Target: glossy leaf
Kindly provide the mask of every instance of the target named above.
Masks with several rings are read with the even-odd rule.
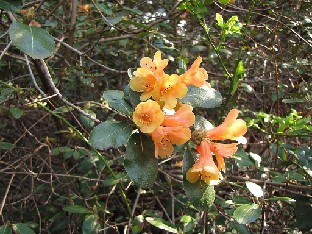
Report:
[[[1,226],[0,227],[0,234],[11,234],[12,232],[12,231],[9,225],[3,225]]]
[[[171,223],[160,218],[148,217],[145,218],[147,222],[160,229],[163,230],[174,233],[177,233],[177,228],[172,224]]]
[[[239,206],[235,211],[234,210],[233,217],[238,223],[243,224],[248,224],[255,221],[256,220],[260,217],[261,213],[261,209],[259,205],[257,204],[247,204]]]
[[[131,105],[125,100],[125,97],[123,91],[115,90],[108,90],[103,93],[103,97],[112,108],[126,115],[131,116],[133,111],[133,109]]]
[[[238,87],[239,81],[241,79],[242,79],[244,72],[244,66],[242,60],[240,60],[237,64],[234,75],[232,79],[232,86],[231,95],[233,95],[236,91]]]
[[[246,182],[246,185],[248,189],[253,195],[257,197],[261,197],[263,196],[263,192],[262,188],[258,185],[252,182]]]
[[[187,95],[182,99],[180,100],[185,103],[194,106],[192,107],[210,108],[214,108],[220,106],[222,102],[222,97],[220,93],[216,90],[212,88],[198,88],[193,86],[189,86]]]
[[[22,1],[20,0],[0,0],[0,9],[1,9],[13,12],[19,12],[21,10],[22,6]]]
[[[145,188],[152,187],[157,176],[157,170],[158,162],[155,157],[155,153],[154,144],[150,137],[144,134],[136,133],[131,136],[127,145],[125,158],[124,163],[125,168],[130,178],[140,187]]]
[[[82,233],[85,234],[94,234],[98,233],[98,232],[100,228],[100,224],[99,224],[97,219],[95,215],[90,215],[84,220],[82,228]]]
[[[52,55],[55,45],[53,37],[44,29],[33,26],[29,26],[22,23],[17,22],[13,22],[9,29],[9,34],[13,44],[19,49],[31,57],[35,59],[44,59]]]
[[[26,225],[22,223],[17,223],[19,224],[13,224],[13,230],[18,234],[35,234],[35,232],[30,228]]]
[[[95,127],[92,131],[90,135],[89,142],[92,146],[100,150],[105,149],[112,147],[117,148],[123,145],[126,145],[129,138],[132,132],[132,129],[128,124],[119,122],[113,120],[109,120],[107,121],[102,123]]]
[[[195,206],[200,209],[204,210],[208,210],[209,208],[213,203],[215,199],[215,193],[214,186],[210,186],[204,183],[203,181],[199,180],[198,181],[194,183],[190,183],[190,182],[186,180],[185,176],[187,171],[194,165],[195,161],[192,154],[189,150],[185,150],[184,152],[183,159],[183,188],[187,196],[194,205]]]

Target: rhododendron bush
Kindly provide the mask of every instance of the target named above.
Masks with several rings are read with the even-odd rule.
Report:
[[[201,66],[202,58],[198,57],[183,74],[167,74],[165,70],[168,64],[168,59],[162,59],[161,51],[157,51],[153,58],[143,57],[140,61],[140,67],[135,70],[130,78],[130,81],[124,92],[115,90],[104,92],[104,97],[110,107],[127,116],[130,127],[123,122],[109,120],[95,127],[89,139],[89,143],[99,149],[103,149],[113,147],[126,146],[126,153],[124,161],[124,166],[129,176],[139,187],[144,188],[152,187],[157,177],[158,158],[163,159],[172,157],[177,154],[183,154],[183,169],[184,181],[183,185],[186,193],[194,204],[203,209],[208,209],[214,200],[214,190],[213,186],[218,184],[222,179],[222,172],[226,171],[225,158],[231,158],[238,148],[238,143],[246,143],[246,139],[242,136],[247,132],[246,122],[238,118],[239,112],[236,108],[231,110],[220,125],[215,127],[207,120],[200,116],[195,116],[194,112],[195,108],[208,108],[212,111],[221,104],[221,96],[219,92],[211,87],[207,80],[208,76],[207,71]],[[99,135],[109,134],[109,139],[101,137],[99,142]]]

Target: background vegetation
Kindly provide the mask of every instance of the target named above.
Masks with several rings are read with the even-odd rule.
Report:
[[[186,233],[308,233],[312,226],[312,186],[311,114],[312,102],[311,63],[312,29],[310,0],[277,1],[232,1],[228,4],[221,4],[229,1],[182,1],[76,0],[1,1],[0,24],[0,117],[0,233],[9,233],[12,227],[16,233],[141,233],[164,233],[168,231]],[[200,211],[192,205],[182,189],[182,173],[178,163],[182,157],[178,153],[168,160],[158,161],[159,169],[157,181],[152,188],[144,190],[138,188],[126,175],[123,165],[124,147],[95,151],[88,143],[89,134],[95,125],[112,117],[122,121],[123,117],[109,107],[103,97],[103,91],[110,89],[123,90],[129,81],[129,74],[139,66],[139,60],[145,56],[151,57],[159,49],[170,61],[168,71],[176,72],[177,66],[182,72],[198,55],[203,57],[203,67],[209,72],[209,83],[223,95],[223,103],[219,108],[196,111],[218,125],[231,108],[238,108],[249,127],[247,135],[248,143],[237,152],[235,159],[228,160],[224,181],[216,187],[216,199],[209,211]],[[30,54],[27,41],[16,42],[22,29],[16,22],[16,32],[9,26],[15,21],[41,28],[54,37],[55,47],[53,54],[49,57],[49,44],[42,44],[48,54],[42,61],[43,52]],[[243,209],[254,204],[261,206],[261,213]],[[198,15],[205,17],[205,23],[197,19]],[[39,32],[38,40],[44,40]]]

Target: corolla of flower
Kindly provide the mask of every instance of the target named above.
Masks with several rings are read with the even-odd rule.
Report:
[[[167,67],[168,63],[168,59],[161,59],[161,52],[159,51],[157,51],[154,56],[154,60],[148,57],[145,57],[140,60],[140,65],[142,68],[146,68],[153,72],[157,79],[158,79],[164,75],[164,69]]]
[[[192,85],[197,87],[201,87],[202,86],[206,83],[206,79],[208,78],[208,74],[206,70],[203,68],[201,68],[199,67],[201,62],[202,62],[202,58],[200,57],[198,57],[193,63],[190,68],[190,69],[180,76],[182,82],[188,86],[188,85]]]
[[[156,128],[156,130],[151,134],[152,138],[155,144],[155,156],[157,159],[159,155],[162,159],[169,156],[173,153],[174,149],[173,144],[180,145],[185,143],[190,139],[191,135],[191,130],[188,128],[180,126],[181,127],[166,127],[160,126]]]
[[[199,160],[188,170],[186,174],[186,178],[189,182],[194,183],[199,179],[203,180],[206,183],[210,185],[215,184],[218,182],[219,178],[219,171],[213,159],[212,154],[210,150],[209,143],[206,141],[202,141],[200,145],[196,147],[196,149],[199,153]]]
[[[167,157],[171,155],[174,149],[172,144],[180,145],[185,143],[190,140],[191,134],[189,127],[193,125],[195,121],[195,117],[192,111],[193,108],[189,105],[183,104],[179,104],[179,107],[176,112],[172,115],[166,115],[162,125],[157,128],[152,134],[152,138],[155,144],[155,157],[159,156],[162,158]]]
[[[247,131],[247,127],[245,122],[241,119],[237,119],[239,111],[235,109],[232,109],[227,116],[223,122],[223,123],[216,127],[209,130],[194,132],[193,136],[194,135],[199,138],[200,146],[200,152],[213,152],[216,158],[218,166],[218,170],[225,171],[225,167],[224,158],[232,157],[235,152],[237,151],[237,147],[238,143],[232,143],[228,144],[212,142],[215,140],[235,140],[239,142],[245,142],[245,138],[243,136]],[[189,171],[191,175],[198,166],[197,162],[190,170]],[[189,176],[190,180],[188,179],[190,182],[194,181],[193,177]],[[204,147],[208,149],[203,150]]]
[[[163,101],[165,102],[164,107],[168,109],[173,109],[177,104],[177,98],[182,98],[186,95],[187,91],[187,88],[185,84],[181,82],[181,81],[180,77],[176,74],[174,74],[170,76],[166,74],[165,73],[158,81],[155,85],[153,94],[152,96],[154,100],[159,101]]]
[[[142,102],[136,106],[135,110],[133,114],[133,119],[134,123],[138,126],[143,133],[152,133],[157,127],[161,125],[161,124],[164,120],[164,114],[160,108],[159,104],[157,102],[150,100],[149,100],[145,102]]]
[[[143,101],[145,101],[151,97],[154,89],[155,84],[157,80],[153,72],[146,68],[138,68],[137,71],[134,72],[134,76],[130,81],[130,88],[133,90],[137,92],[141,92],[140,100]]]

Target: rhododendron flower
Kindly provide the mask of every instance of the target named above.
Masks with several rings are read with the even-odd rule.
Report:
[[[154,100],[159,101],[164,101],[165,103],[164,107],[168,109],[173,109],[177,104],[177,98],[182,98],[186,95],[187,91],[187,88],[185,84],[181,82],[181,80],[178,75],[174,74],[170,76],[166,74],[164,74],[156,84],[154,88],[154,91],[152,96]]]
[[[163,123],[162,122],[162,126],[173,127],[181,126],[185,127],[189,127],[193,125],[195,122],[195,116],[192,111],[193,109],[193,107],[189,105],[185,104],[182,104],[178,110],[172,115],[169,115],[165,116],[165,119]]]
[[[208,74],[207,71],[203,68],[199,68],[201,61],[202,63],[202,58],[200,57],[198,57],[191,66],[189,70],[187,71],[182,75],[180,77],[183,83],[187,85],[192,85],[198,87],[200,87],[206,83],[206,81],[204,81],[208,78]]]
[[[183,127],[168,127],[158,126],[151,136],[155,144],[155,156],[157,159],[159,155],[162,159],[169,156],[173,153],[174,149],[173,144],[179,145],[184,144],[191,138],[191,131],[189,128]]]
[[[202,141],[199,147],[198,145],[196,149],[200,154],[199,156],[199,160],[188,170],[186,174],[186,178],[189,182],[194,183],[199,179],[201,179],[206,183],[210,185],[217,184],[219,180],[219,171],[213,160],[212,154],[210,150],[209,143],[206,141]]]
[[[138,126],[143,133],[152,133],[157,127],[161,125],[161,124],[164,120],[164,113],[162,112],[158,103],[154,101],[150,100],[149,100],[145,102],[142,102],[136,106],[135,110],[133,114],[133,119],[134,123]]]
[[[225,167],[224,158],[232,157],[235,152],[237,151],[237,147],[238,143],[231,143],[229,144],[212,142],[215,140],[242,140],[243,136],[247,131],[246,123],[241,119],[237,119],[238,115],[238,110],[234,109],[229,112],[223,123],[216,127],[209,130],[203,130],[194,132],[193,136],[200,139],[195,140],[200,142],[200,152],[209,152],[208,154],[212,152],[214,153],[218,165],[217,169],[221,171],[225,171]],[[195,176],[189,176],[190,180],[188,179],[190,182],[194,181]],[[196,171],[194,168],[193,170],[189,170],[191,175]],[[198,167],[198,166],[196,162],[195,164]]]
[[[141,101],[145,101],[151,97],[154,89],[155,84],[157,80],[153,72],[146,68],[138,68],[137,71],[134,72],[134,76],[130,81],[130,88],[135,91],[138,92],[142,92],[140,99]]]
[[[140,60],[140,65],[142,68],[146,68],[153,72],[153,73],[156,77],[158,79],[165,74],[163,70],[168,64],[168,59],[161,60],[161,52],[159,51],[157,51],[154,56],[154,60],[148,57],[145,57]]]

